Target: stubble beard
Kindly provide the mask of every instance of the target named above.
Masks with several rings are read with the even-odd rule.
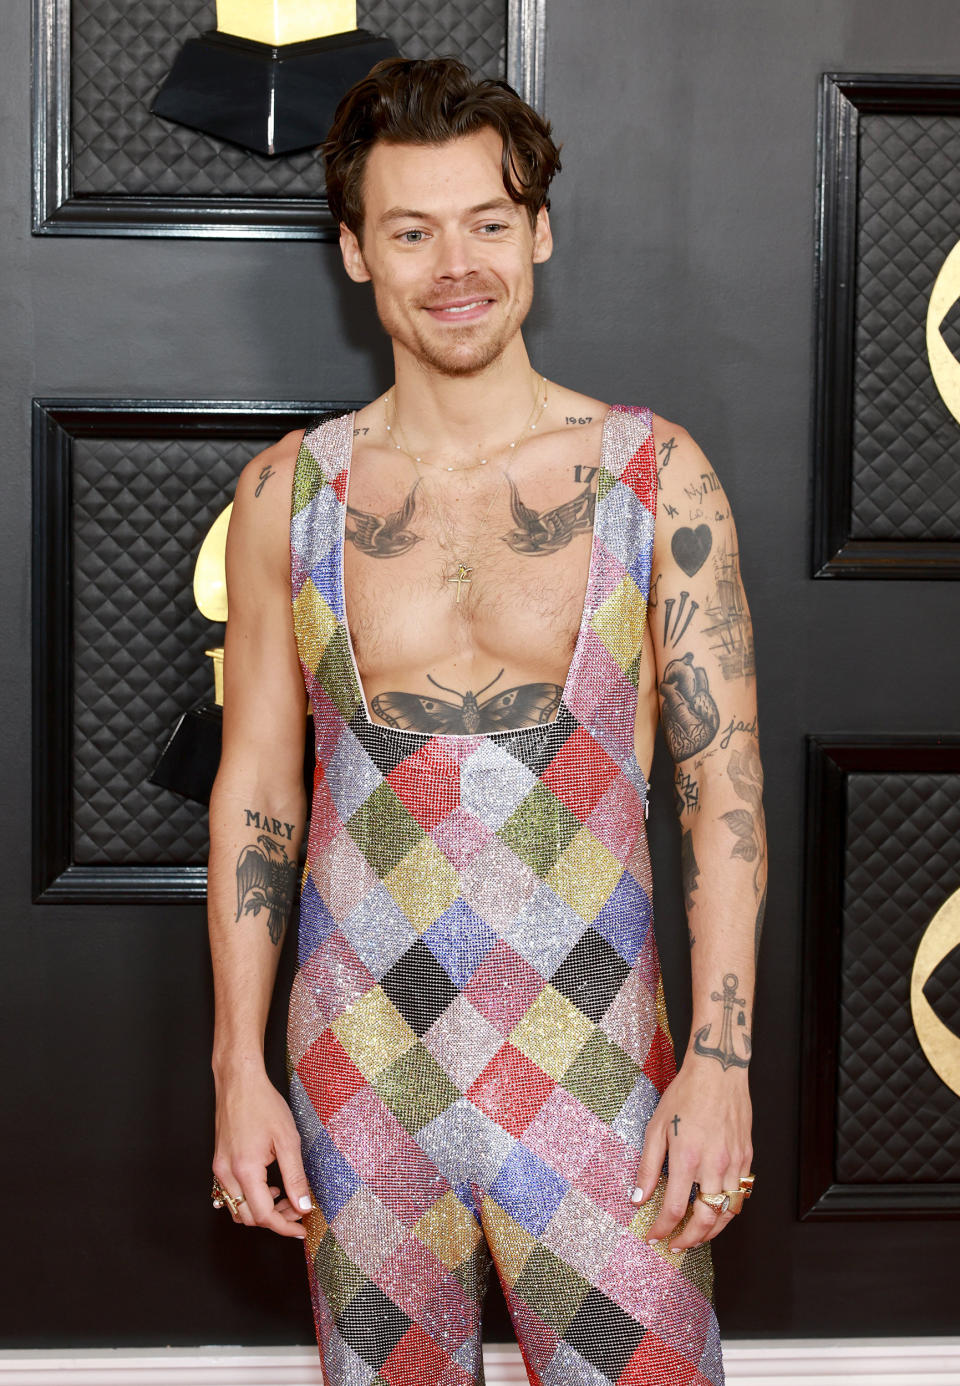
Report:
[[[393,341],[402,345],[422,367],[448,378],[462,378],[481,373],[500,358],[513,338],[520,330],[529,312],[532,300],[532,283],[525,296],[516,302],[514,311],[491,336],[481,336],[485,323],[444,330],[445,339],[441,342],[416,330],[416,325],[390,304],[382,301],[374,289],[375,302],[381,325]],[[464,293],[478,293],[476,286],[470,286]],[[458,295],[449,294],[448,299],[454,300]]]

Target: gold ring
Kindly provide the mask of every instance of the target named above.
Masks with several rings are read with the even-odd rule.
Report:
[[[728,1191],[712,1194],[707,1194],[698,1189],[696,1197],[713,1209],[716,1213],[725,1213],[728,1209],[730,1205],[730,1197]]]
[[[235,1197],[225,1190],[218,1179],[214,1177],[211,1195],[212,1206],[216,1209],[227,1206],[233,1216],[237,1216],[240,1205],[246,1201],[242,1194]]]
[[[739,1186],[744,1195],[744,1198],[749,1198],[752,1193],[755,1180],[755,1174],[751,1172],[746,1175],[741,1177],[739,1181]]]
[[[698,1191],[696,1197],[720,1214],[728,1213],[737,1214],[741,1212],[746,1192],[741,1188],[736,1190],[724,1190],[715,1194],[708,1194]]]

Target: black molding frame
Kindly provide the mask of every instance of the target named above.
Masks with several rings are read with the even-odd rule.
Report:
[[[812,576],[819,578],[943,579],[960,577],[960,538],[953,541],[851,539],[851,473],[859,140],[860,114],[892,113],[960,115],[960,78],[942,76],[825,74],[821,78],[819,118],[815,286],[816,312],[814,431],[814,507]]]
[[[798,1216],[801,1221],[960,1218],[960,1182],[923,1187],[909,1183],[845,1184],[836,1182],[834,1160],[837,1061],[840,1021],[840,963],[844,849],[847,812],[846,780],[849,772],[960,773],[960,736],[874,736],[812,735],[807,737],[807,766],[803,986],[799,1108],[800,1116]]]
[[[73,196],[72,183],[70,83],[71,70],[70,0],[33,0],[33,235],[184,237],[226,239],[283,239],[336,240],[337,231],[324,198],[179,198],[132,196]],[[507,80],[538,110],[544,101],[546,0],[507,0]]]
[[[362,406],[362,402],[132,400],[127,399],[35,398],[32,402],[33,464],[32,588],[32,898],[38,904],[192,903],[206,899],[206,867],[182,865],[84,865],[73,861],[72,772],[73,648],[72,458],[74,440],[81,437],[104,438],[262,438],[266,444],[322,413],[338,414]]]

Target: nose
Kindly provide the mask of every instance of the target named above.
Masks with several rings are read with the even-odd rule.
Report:
[[[477,269],[475,244],[470,236],[461,230],[447,228],[437,239],[437,258],[435,266],[436,278],[446,280],[459,280],[466,277]]]

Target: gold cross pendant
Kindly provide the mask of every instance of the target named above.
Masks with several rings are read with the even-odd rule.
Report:
[[[464,583],[470,583],[472,579],[466,575],[472,572],[472,568],[461,563],[456,574],[450,575],[446,580],[450,582],[457,581],[457,586],[456,601],[459,605],[461,586]]]

